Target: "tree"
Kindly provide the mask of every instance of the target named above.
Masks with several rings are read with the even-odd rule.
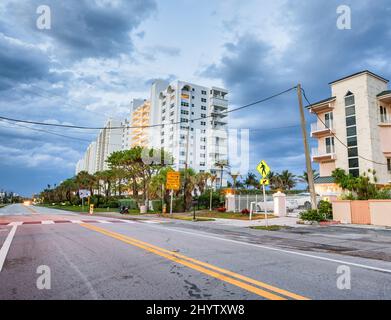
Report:
[[[220,189],[222,188],[222,184],[223,174],[224,168],[229,168],[229,165],[228,160],[220,160],[216,162],[215,165],[217,167],[220,169]]]
[[[283,170],[279,175],[279,179],[280,178],[283,190],[290,190],[295,187],[296,183],[295,175],[290,172],[287,170]]]
[[[143,148],[138,146],[128,150],[113,152],[109,157],[107,161],[111,169],[122,170],[123,176],[119,179],[127,179],[131,184],[134,196],[138,195],[139,182],[143,191],[142,198],[146,206],[149,198],[148,192],[149,190],[149,184],[153,176],[166,165],[164,163],[166,159],[172,160],[171,155],[159,149],[155,149]]]
[[[254,173],[250,172],[249,172],[246,177],[244,183],[248,189],[251,185],[252,187],[256,187],[258,186],[258,182]]]
[[[343,169],[338,168],[332,172],[332,176],[334,177],[335,181],[343,190],[347,190],[352,193],[352,197],[358,200],[381,199],[386,199],[390,198],[390,193],[386,190],[380,190],[376,185],[377,181],[376,172],[377,171],[369,169],[367,173],[365,172],[358,177],[346,173]]]
[[[95,177],[87,172],[88,171],[80,171],[75,178],[75,181],[78,187],[78,189],[82,189],[84,188],[89,190],[92,196],[94,193],[94,188],[96,181]]]
[[[99,171],[95,173],[95,177],[97,182],[98,188],[98,190],[100,190],[100,186],[103,186],[103,192],[107,198],[108,197],[109,197],[111,193],[111,189],[112,185],[115,181],[117,181],[118,176],[116,171],[111,169],[103,171]]]
[[[62,182],[59,187],[65,192],[65,198],[67,201],[71,201],[72,199],[72,192],[75,192],[77,189],[77,184],[74,177],[69,179],[67,179]]]
[[[196,184],[200,193],[201,194],[203,194],[205,190],[205,188],[207,184],[208,179],[210,179],[211,175],[210,173],[204,172],[200,172],[195,175]]]
[[[309,191],[309,185],[308,174],[306,170],[305,172],[304,170],[303,175],[298,176],[298,181],[302,182],[307,184],[306,190]],[[315,170],[313,170],[313,172],[314,180],[315,180],[319,177],[319,173]]]
[[[196,174],[194,170],[190,168],[186,169],[180,170],[181,180],[184,187],[184,200],[185,211],[189,210],[191,206],[193,196],[193,192],[196,188],[197,184]],[[184,184],[185,178],[186,176],[186,184]]]
[[[270,182],[270,187],[272,190],[283,189],[282,181],[279,174],[273,171],[270,171],[268,177],[268,178]]]

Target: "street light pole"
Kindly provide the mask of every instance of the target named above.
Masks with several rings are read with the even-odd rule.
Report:
[[[298,84],[297,89],[298,100],[300,112],[301,124],[303,139],[304,149],[306,161],[307,174],[308,178],[308,183],[311,196],[311,203],[312,209],[317,209],[317,197],[315,192],[314,177],[311,161],[307,136],[306,122],[303,104],[301,84]]]

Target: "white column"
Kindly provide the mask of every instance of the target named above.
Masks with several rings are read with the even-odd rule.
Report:
[[[274,206],[274,213],[276,216],[283,217],[287,216],[286,200],[286,196],[285,194],[278,191],[277,193],[273,194]]]

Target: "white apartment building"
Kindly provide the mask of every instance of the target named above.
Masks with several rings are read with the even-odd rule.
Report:
[[[391,184],[391,91],[387,89],[388,80],[369,71],[363,71],[329,83],[331,87],[331,97],[308,106],[309,110],[320,118],[311,128],[311,136],[318,140],[318,147],[312,150],[312,161],[319,163],[320,176],[315,182],[317,193],[322,194],[333,192],[339,193],[341,191],[334,182],[331,174],[336,168],[340,168],[355,176],[365,173],[370,169],[376,171],[377,183],[381,185]],[[342,140],[343,144],[336,139]]]
[[[108,170],[108,166],[106,161],[110,154],[116,151],[122,150],[123,146],[122,140],[123,134],[123,129],[121,121],[112,119],[109,119],[105,125],[104,129],[101,130],[98,135],[97,140],[91,143],[87,149],[82,159],[77,162],[76,169],[75,171],[76,175],[81,171],[86,171],[91,174],[93,174],[98,171]]]
[[[149,146],[157,148],[163,148],[174,156],[174,162],[173,167],[177,170],[185,168],[186,164],[197,172],[207,172],[215,173],[219,170],[215,165],[216,161],[228,160],[227,115],[224,111],[228,109],[227,90],[215,87],[210,88],[182,81],[175,81],[169,84],[162,81],[157,81],[152,85],[150,103],[150,125],[161,124],[165,125],[149,129]],[[221,183],[218,178],[217,184]]]

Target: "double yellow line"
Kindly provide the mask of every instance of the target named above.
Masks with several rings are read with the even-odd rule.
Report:
[[[212,277],[236,286],[240,288],[248,291],[267,299],[274,300],[285,300],[289,299],[308,300],[308,298],[302,296],[276,287],[265,283],[218,267],[162,248],[153,245],[136,239],[89,224],[79,224],[81,226],[134,246],[170,260]]]

